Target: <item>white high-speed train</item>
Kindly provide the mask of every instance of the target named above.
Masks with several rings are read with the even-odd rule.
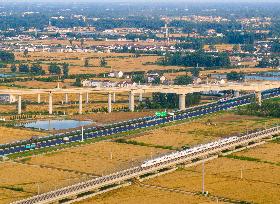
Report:
[[[227,144],[228,144],[237,140],[238,140],[238,137],[231,137],[229,138],[221,139],[210,143],[199,145],[189,149],[181,151],[179,151],[166,155],[150,160],[144,162],[141,166],[143,168],[151,166],[164,162],[182,157],[184,157],[191,154],[201,152],[210,148],[212,148]]]

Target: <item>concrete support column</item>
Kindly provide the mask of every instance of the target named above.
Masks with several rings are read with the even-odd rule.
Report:
[[[186,108],[186,104],[185,99],[186,101],[186,95],[184,94],[180,94],[179,97],[179,110],[185,110]]]
[[[260,91],[255,93],[256,97],[256,102],[260,105],[262,105],[262,95]]]
[[[108,95],[108,113],[111,113],[112,111],[112,95],[110,92]]]
[[[115,104],[116,100],[116,93],[113,93],[112,98],[112,100]]]
[[[65,102],[67,105],[69,101],[68,97],[68,93],[65,93]]]
[[[134,93],[130,92],[129,97],[129,110],[132,112],[134,112],[135,108]]]
[[[79,95],[79,114],[82,114],[83,102],[83,96],[81,92]]]
[[[87,91],[86,96],[86,104],[90,103],[89,102],[89,93]]]
[[[52,115],[53,113],[53,105],[52,94],[50,91],[49,96],[49,114]]]
[[[41,102],[41,96],[42,95],[38,94],[37,99],[38,104],[42,103]]]
[[[236,90],[234,92],[234,97],[240,97],[240,92]]]
[[[21,95],[18,95],[18,114],[20,115],[22,112],[22,102]]]
[[[143,93],[140,93],[139,96],[139,102],[142,102],[143,100]]]

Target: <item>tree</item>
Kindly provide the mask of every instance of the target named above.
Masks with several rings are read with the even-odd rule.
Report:
[[[59,66],[55,63],[51,63],[49,67],[49,69],[48,69],[50,74],[61,74],[61,70],[60,66]]]
[[[89,67],[89,60],[90,59],[86,58],[84,64],[85,67]]]
[[[187,85],[192,83],[193,82],[191,77],[187,76],[177,76],[174,81],[174,84],[177,85]]]
[[[72,47],[73,45],[73,39],[69,39],[69,42]]]
[[[77,77],[75,82],[74,85],[75,86],[81,87],[82,86],[81,79],[79,76],[78,79]]]
[[[4,51],[0,51],[0,61],[7,62],[11,62],[15,61],[15,55],[12,53]]]
[[[144,73],[136,73],[138,74],[133,74],[132,77],[132,82],[139,83],[145,83],[146,82],[145,78]]]
[[[243,73],[231,72],[229,73],[227,73],[227,80],[235,81],[239,81],[244,79],[244,77],[245,77]]]
[[[234,53],[235,52],[238,52],[240,50],[240,46],[238,45],[234,45],[232,49]]]
[[[23,64],[19,65],[19,72],[27,73],[31,70],[29,70],[29,66],[26,64]]]
[[[80,41],[82,49],[84,46],[84,41],[85,41],[83,37]]]
[[[107,66],[107,62],[105,58],[101,58],[100,63],[100,67],[106,67]]]
[[[30,69],[30,72],[36,75],[41,75],[45,74],[45,72],[39,64],[33,64]]]
[[[69,73],[69,64],[65,63],[63,65],[63,69],[62,67],[63,71],[63,75],[66,79],[68,77]]]
[[[192,68],[191,71],[193,77],[199,77],[200,73],[200,69],[198,68]]]
[[[23,56],[27,58],[28,54],[28,49],[25,49],[23,53],[25,55]]]
[[[11,67],[11,72],[13,72],[13,73],[17,71],[17,68],[15,64],[12,64]]]

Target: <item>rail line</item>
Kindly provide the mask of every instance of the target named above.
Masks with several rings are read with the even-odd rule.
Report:
[[[210,147],[186,156],[179,156],[173,159],[160,162],[150,166],[144,167],[142,165],[105,176],[97,178],[84,182],[79,183],[66,187],[39,195],[19,201],[13,202],[13,204],[37,204],[35,203],[45,204],[60,201],[64,199],[74,197],[81,194],[95,190],[100,188],[129,180],[150,173],[166,168],[178,165],[183,163],[190,162],[194,160],[204,158],[210,155],[218,154],[223,151],[238,147],[238,146],[247,145],[251,143],[260,141],[266,138],[271,137],[280,133],[280,126],[275,127],[255,132],[241,136],[229,137],[236,139],[225,144],[218,145],[214,147]]]

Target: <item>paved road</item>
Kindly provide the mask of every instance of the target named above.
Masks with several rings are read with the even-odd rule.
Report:
[[[40,137],[32,140],[28,140],[20,141],[12,143],[0,145],[0,156],[4,156],[16,153],[25,152],[36,149],[46,148],[79,141],[101,137],[107,136],[115,134],[139,129],[144,128],[153,127],[171,122],[176,121],[184,120],[209,114],[223,110],[226,110],[240,106],[252,103],[252,101],[255,101],[255,94],[250,94],[239,97],[233,98],[223,102],[217,102],[195,107],[189,108],[183,111],[178,111],[174,112],[174,116],[170,116],[162,118],[159,118],[155,116],[140,118],[112,124],[102,127],[96,127],[85,129],[82,137],[81,130],[80,130],[53,135],[52,136]],[[273,89],[262,92],[262,98],[265,99],[278,96],[280,95],[280,89]],[[65,140],[66,136],[69,140]]]

